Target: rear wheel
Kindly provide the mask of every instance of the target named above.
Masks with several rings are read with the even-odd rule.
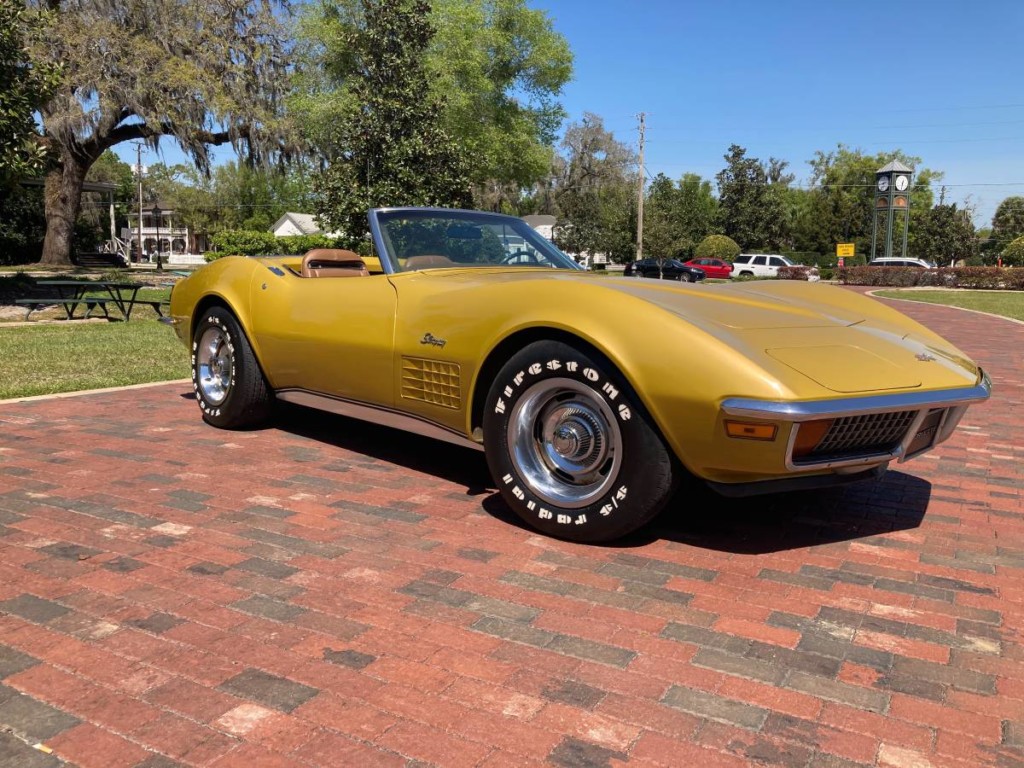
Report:
[[[237,429],[256,425],[266,420],[271,412],[273,397],[249,343],[236,318],[226,308],[214,307],[205,312],[193,336],[191,363],[193,387],[205,421],[220,428]]]
[[[489,467],[503,497],[522,520],[545,533],[572,540],[592,542],[614,540],[642,526],[657,514],[669,498],[675,483],[674,462],[631,389],[608,362],[561,342],[541,341],[524,348],[507,363],[493,382],[484,408],[484,442]]]

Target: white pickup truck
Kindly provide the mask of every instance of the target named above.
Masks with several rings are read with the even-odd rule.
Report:
[[[762,277],[776,277],[780,268],[788,266],[797,266],[794,262],[780,255],[766,254],[741,254],[733,260],[731,272],[732,277],[748,275]]]

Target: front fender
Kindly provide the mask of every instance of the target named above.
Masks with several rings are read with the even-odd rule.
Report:
[[[245,332],[258,360],[260,356],[257,339],[253,337],[251,322],[251,292],[253,283],[260,277],[260,270],[267,269],[256,260],[245,257],[224,257],[204,266],[176,284],[171,295],[170,315],[175,322],[175,330],[180,340],[189,346],[199,319],[198,310],[215,303],[227,306],[236,317]]]

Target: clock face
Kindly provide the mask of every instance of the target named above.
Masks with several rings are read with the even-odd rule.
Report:
[[[878,179],[877,185],[879,192],[886,192],[889,187],[889,179],[886,175]]]
[[[909,180],[907,176],[903,175],[898,175],[895,180],[895,186],[898,191],[904,191],[908,188],[909,184]]]

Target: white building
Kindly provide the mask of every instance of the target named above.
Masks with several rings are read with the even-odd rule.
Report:
[[[330,237],[337,237],[340,233],[327,233],[323,232],[315,215],[295,212],[286,212],[271,226],[270,231],[277,237],[301,235],[326,235]]]
[[[203,263],[202,254],[209,250],[209,240],[207,234],[193,231],[187,226],[182,225],[175,211],[158,202],[155,207],[159,214],[154,211],[154,205],[144,205],[142,209],[142,224],[141,228],[142,248],[142,260],[155,262],[159,251],[162,261],[169,264],[180,264]],[[121,239],[131,244],[133,254],[137,252],[139,247],[139,239],[138,212],[128,213],[129,224],[136,221],[135,225],[122,229]]]
[[[537,214],[523,217],[523,220],[543,237],[549,241],[553,239],[553,230],[556,223],[556,217],[551,215],[541,215]]]

